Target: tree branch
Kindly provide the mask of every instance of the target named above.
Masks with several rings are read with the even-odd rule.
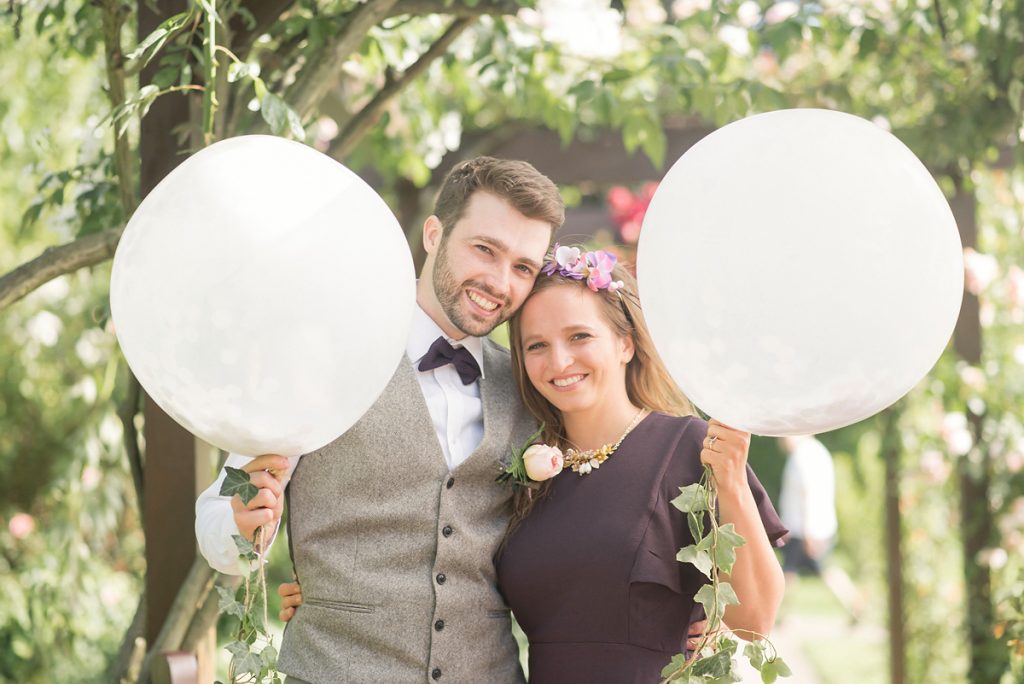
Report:
[[[937,22],[938,27],[942,41],[946,43],[947,37],[947,30],[944,19],[940,2],[940,0],[933,0],[933,7]]]
[[[103,29],[106,69],[108,81],[108,95],[113,111],[124,104],[126,100],[124,57],[121,44],[121,34],[123,25],[127,15],[126,7],[118,0],[102,0]],[[126,218],[134,211],[137,201],[132,161],[132,154],[128,138],[127,129],[118,134],[118,126],[111,125],[114,135],[114,158],[118,176],[118,183],[123,213]]]
[[[331,156],[343,159],[349,153],[381,116],[389,103],[410,83],[427,69],[431,63],[446,52],[454,40],[460,35],[475,21],[475,17],[459,17],[454,20],[447,29],[420,57],[401,74],[395,78],[389,75],[384,85],[365,106],[350,119],[332,145]]]
[[[81,268],[95,265],[112,258],[124,228],[117,228],[89,235],[59,246],[47,248],[41,255],[0,277],[0,311],[54,278],[73,272]]]
[[[137,505],[141,519],[144,509],[144,503],[143,475],[141,454],[134,419],[139,411],[139,402],[141,394],[141,386],[137,379],[128,367],[124,365],[127,375],[126,397],[117,407],[117,413],[123,427],[123,440],[137,497]]]
[[[471,6],[464,2],[451,3],[444,0],[399,0],[388,16],[411,15],[444,14],[460,17],[479,17],[485,15],[515,15],[521,7],[521,3],[511,0],[481,0]]]
[[[195,614],[180,645],[180,651],[194,652],[199,644],[216,624],[219,616],[219,593],[215,591],[210,591],[201,607]],[[242,580],[241,576],[218,574],[214,586],[220,586],[235,591]]]
[[[216,577],[214,572],[202,557],[197,557],[194,562],[173,603],[169,613],[155,641],[150,647],[140,671],[139,684],[146,683],[155,658],[164,652],[179,650],[196,613],[202,608],[214,586]]]
[[[233,38],[230,45],[231,49],[242,61],[246,61],[253,44],[259,36],[269,31],[278,20],[283,13],[295,4],[295,0],[259,0],[242,4],[242,9],[248,10],[252,14],[254,21],[251,27],[247,26],[240,12],[235,12],[229,23]]]
[[[377,0],[359,5],[349,13],[348,20],[336,36],[326,44],[318,56],[310,60],[301,70],[296,81],[285,97],[303,120],[311,113],[327,91],[336,85],[341,74],[343,66],[349,55],[356,51],[371,28],[389,15],[397,0]]]
[[[111,671],[109,681],[118,684],[137,681],[143,657],[145,653],[145,635],[146,595],[144,591],[140,595],[138,606],[133,620],[124,636],[118,655]]]

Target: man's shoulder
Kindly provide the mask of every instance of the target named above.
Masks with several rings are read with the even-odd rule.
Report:
[[[509,349],[489,338],[483,338],[483,345],[485,370],[485,375],[489,374],[493,371],[501,373],[511,373],[511,355]]]

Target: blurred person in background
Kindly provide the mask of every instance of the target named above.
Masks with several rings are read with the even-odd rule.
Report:
[[[820,577],[855,622],[859,620],[862,610],[862,601],[853,582],[844,570],[827,561],[838,537],[838,525],[835,503],[835,474],[831,452],[812,435],[780,436],[780,444],[788,456],[783,472],[779,504],[779,513],[784,526],[790,530],[790,540],[783,548],[783,567],[787,585],[791,587],[800,575]]]

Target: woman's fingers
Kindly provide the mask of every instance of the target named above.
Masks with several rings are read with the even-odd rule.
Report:
[[[296,607],[302,604],[302,599],[301,588],[298,582],[288,582],[280,584],[277,591],[282,598],[281,603],[282,607],[279,613],[279,619],[284,622],[288,622],[294,615]]]

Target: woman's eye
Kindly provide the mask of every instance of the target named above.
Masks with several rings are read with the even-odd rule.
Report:
[[[534,351],[542,348],[544,344],[540,342],[536,342],[531,344],[526,347],[526,351]]]
[[[570,339],[573,341],[577,341],[585,339],[592,336],[588,333],[581,332],[573,335]]]

